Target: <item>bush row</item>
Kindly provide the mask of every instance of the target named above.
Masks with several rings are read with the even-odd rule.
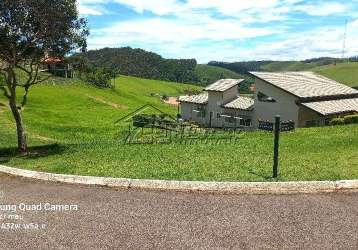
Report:
[[[331,120],[330,125],[336,125],[353,124],[358,124],[358,115],[349,115],[347,116],[335,118]]]

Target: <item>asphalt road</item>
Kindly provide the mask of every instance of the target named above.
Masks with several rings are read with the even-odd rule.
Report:
[[[7,249],[358,249],[358,193],[348,193],[305,195],[227,195],[196,193],[166,192],[158,192],[138,190],[118,190],[105,188],[58,184],[42,182],[1,175],[0,180],[0,216],[0,249]],[[46,203],[63,205],[67,204],[78,205],[78,211],[43,211]],[[42,211],[20,211],[21,204],[31,205],[42,203]],[[17,212],[4,211],[4,205],[16,204]],[[40,229],[26,229],[21,227],[29,227],[30,223],[38,224]],[[9,229],[10,226],[21,225],[20,229]]]

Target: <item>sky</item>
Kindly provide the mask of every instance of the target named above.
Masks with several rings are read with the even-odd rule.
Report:
[[[87,18],[91,34],[88,39],[88,49],[98,49],[106,47],[120,47],[129,46],[135,48],[140,48],[157,53],[166,58],[195,58],[200,63],[206,63],[210,61],[224,61],[229,62],[255,60],[300,60],[325,56],[340,57],[345,50],[345,57],[358,55],[358,0],[345,1],[333,0],[77,0],[80,15]],[[345,27],[346,20],[347,26],[345,49],[343,50]]]

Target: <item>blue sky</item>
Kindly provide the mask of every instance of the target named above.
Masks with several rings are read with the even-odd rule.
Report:
[[[358,55],[358,0],[344,1],[330,0],[183,0],[78,0],[80,14],[88,19],[91,34],[88,40],[89,49],[97,49],[105,47],[115,47],[130,46],[136,48],[140,48],[155,52],[167,58],[196,58],[201,64],[212,60],[223,61],[266,60],[298,60],[316,57],[327,56],[341,57],[342,52],[345,21],[348,20],[345,54],[349,56]]]

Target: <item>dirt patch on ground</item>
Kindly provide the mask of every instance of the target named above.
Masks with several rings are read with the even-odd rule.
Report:
[[[0,102],[0,113],[1,113],[7,110],[8,108],[8,106],[3,103]]]
[[[177,106],[179,105],[179,103],[177,99],[177,97],[170,97],[166,100],[162,100],[165,101],[163,102],[170,105]]]
[[[30,137],[44,141],[49,142],[55,142],[58,140],[55,140],[55,139],[43,136],[32,133],[28,133]]]
[[[112,107],[116,109],[128,109],[128,107],[126,106],[111,102],[106,101],[98,97],[91,96],[89,95],[85,95],[89,98],[95,101]]]

